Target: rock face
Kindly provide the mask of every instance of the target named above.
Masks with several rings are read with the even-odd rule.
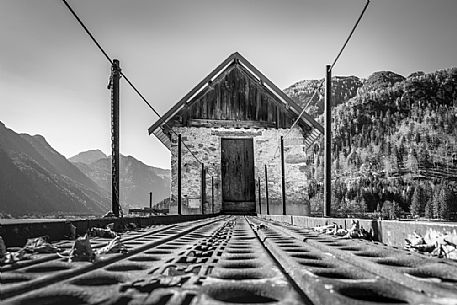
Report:
[[[384,89],[394,85],[395,83],[400,82],[405,80],[405,77],[390,71],[380,71],[374,73],[368,77],[364,83],[363,82],[362,91],[366,92],[372,90]]]
[[[120,201],[124,208],[132,207],[141,208],[149,206],[149,192],[153,192],[153,205],[170,196],[170,170],[149,166],[131,156],[126,156],[120,155]],[[78,168],[108,194],[111,197],[111,157],[107,157],[101,151],[93,150],[91,151],[83,152],[74,157],[70,158]],[[105,157],[99,158],[103,154]]]
[[[404,81],[405,77],[390,71],[380,71],[372,74],[366,80],[353,76],[336,76],[332,77],[332,107],[335,107],[364,92],[369,92],[375,90],[388,88],[398,82]],[[322,85],[319,91],[312,100],[308,100],[313,96],[315,90],[323,83],[324,79],[318,80],[306,80],[300,81],[285,89],[284,91],[288,96],[292,98],[302,106],[305,106],[310,114],[316,117],[320,115],[324,112],[325,84]],[[425,74],[422,72],[415,72],[408,77],[412,77]]]
[[[107,158],[108,156],[104,154],[101,150],[89,150],[80,153],[68,159],[70,162],[75,163],[77,162],[86,164],[90,164],[101,159]]]
[[[325,84],[323,84],[318,93],[312,100],[307,101],[313,96],[314,92],[320,85],[323,81],[323,79],[319,80],[305,80],[298,82],[287,88],[284,91],[288,96],[292,98],[301,106],[305,106],[309,114],[315,116],[322,114],[324,110]],[[362,82],[357,76],[334,76],[332,79],[332,105],[336,106],[357,95],[357,91],[362,86]]]
[[[77,168],[51,147],[41,135],[32,136],[25,134],[19,135],[0,122],[0,166],[1,170],[0,181],[0,213],[18,216],[29,214],[37,215],[68,214],[94,214],[99,215],[105,212],[109,206],[106,194]]]

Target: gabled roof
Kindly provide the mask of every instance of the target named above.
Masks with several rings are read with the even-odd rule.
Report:
[[[167,122],[197,94],[208,86],[208,83],[222,73],[234,62],[236,62],[242,65],[256,78],[273,92],[285,105],[288,108],[298,116],[303,109],[298,105],[273,83],[264,75],[258,70],[239,53],[236,52],[232,54],[198,84],[177,103],[160,118],[148,129],[150,135],[152,133],[158,137],[160,141],[170,149],[170,142],[168,138],[160,127],[167,124]],[[301,120],[313,129],[317,129],[320,133],[324,133],[324,128],[308,114],[304,112],[301,117]]]

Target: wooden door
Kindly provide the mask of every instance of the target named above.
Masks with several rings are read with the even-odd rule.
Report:
[[[222,152],[221,156],[222,178],[223,212],[227,213],[246,214],[255,213],[255,188],[254,165],[254,160],[253,139],[222,139],[221,144]]]

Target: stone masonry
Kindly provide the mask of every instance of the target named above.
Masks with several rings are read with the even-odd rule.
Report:
[[[174,129],[177,134],[181,134],[182,139],[199,160],[203,161],[207,169],[206,184],[206,198],[203,208],[204,214],[221,212],[222,205],[221,158],[221,138],[253,138],[256,185],[256,194],[257,212],[259,209],[258,180],[260,176],[262,213],[266,213],[265,171],[264,167],[266,163],[268,171],[268,185],[270,214],[282,214],[281,171],[280,136],[287,135],[288,129],[251,129],[217,128],[175,127]],[[306,155],[301,145],[285,145],[286,201],[286,214],[305,215],[309,212],[309,203],[307,197]],[[182,198],[182,214],[200,214],[202,209],[201,200],[201,165],[183,145],[182,150],[182,186],[181,190]],[[173,134],[171,152],[171,195],[170,214],[177,214],[177,136]],[[292,139],[303,138],[302,129],[294,128],[288,135],[285,143],[294,144]],[[213,189],[211,183],[211,175],[214,181]],[[214,190],[214,199],[211,195]]]

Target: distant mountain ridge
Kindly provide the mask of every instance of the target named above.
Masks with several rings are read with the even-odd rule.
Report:
[[[170,170],[149,166],[131,156],[126,156],[120,155],[120,200],[126,207],[142,208],[149,205],[149,192],[153,192],[153,203],[157,203],[170,196]],[[111,156],[107,156],[97,149],[80,153],[73,157],[69,158],[85,175],[91,179],[110,196],[111,192]],[[103,154],[104,157],[100,158]]]
[[[0,215],[11,215],[15,217],[27,215],[33,216],[66,215],[101,215],[110,210],[111,182],[111,158],[99,150],[92,150],[80,153],[69,160],[52,148],[43,136],[39,135],[19,134],[8,128],[0,121]],[[121,203],[125,212],[130,207],[143,207],[149,205],[149,192],[153,192],[153,203],[157,203],[170,196],[170,170],[157,168],[147,165],[131,156],[120,156],[120,167]]]
[[[377,90],[391,86],[398,82],[404,81],[405,77],[390,71],[380,71],[372,73],[367,79],[361,79],[356,76],[332,76],[332,107],[335,107],[357,96],[369,91]],[[324,79],[319,80],[304,80],[298,82],[283,90],[286,94],[297,102],[300,106],[305,107],[308,113],[316,118],[324,112],[324,108],[325,88]],[[312,100],[308,100],[314,95],[314,91],[318,89],[322,82],[322,86]],[[416,72],[411,76],[423,75],[423,72]]]
[[[106,212],[109,207],[109,202],[104,191],[88,178],[75,166],[67,160],[50,146],[43,137],[39,135],[33,136],[25,134],[18,134],[0,122],[0,166],[1,170],[0,181],[0,213],[16,216],[27,215],[74,214],[86,214],[99,215]]]
[[[298,103],[301,107],[305,107],[309,114],[315,117],[323,113],[324,109],[325,88],[324,79],[319,80],[306,80],[300,81],[285,89],[284,92]],[[344,102],[357,95],[358,89],[362,87],[364,81],[355,76],[334,76],[332,79],[332,106],[336,106]],[[316,95],[313,94],[319,87],[323,83]],[[309,100],[312,96],[313,100]]]
[[[77,162],[86,164],[90,164],[101,159],[109,157],[100,150],[96,149],[94,150],[90,150],[82,152],[68,159],[70,162],[75,163]]]
[[[75,170],[75,166],[70,162],[64,156],[60,154],[50,146],[43,136],[37,135],[32,136],[27,134],[21,134],[20,136],[28,141],[41,155],[47,161],[51,164],[58,173],[64,177],[67,177],[73,180],[90,189],[98,190],[97,191],[102,194],[106,197],[107,195],[97,184],[87,177],[84,173],[79,170]]]
[[[362,92],[359,92],[359,95],[365,92],[382,89],[385,89],[392,86],[396,83],[403,81],[406,79],[404,76],[397,74],[391,71],[379,71],[370,75],[363,83]]]

